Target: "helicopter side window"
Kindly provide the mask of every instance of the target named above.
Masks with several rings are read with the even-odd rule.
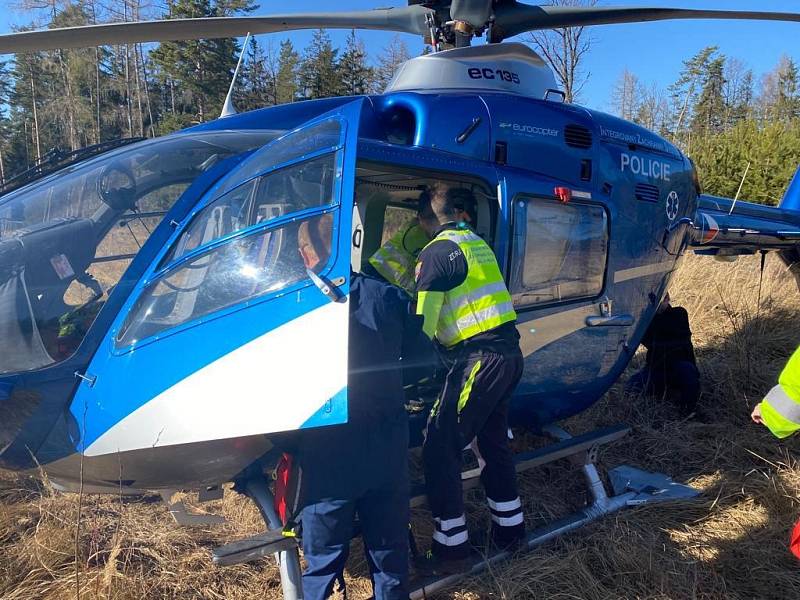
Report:
[[[209,204],[198,213],[162,262],[165,265],[207,243],[235,232],[290,213],[332,204],[334,197],[334,184],[336,168],[339,158],[339,152],[332,152],[327,154],[291,165],[250,180],[226,193]]]
[[[186,260],[148,286],[143,292],[117,335],[117,346],[127,346],[166,330],[256,298],[283,290],[308,278],[299,249],[298,233],[302,223],[316,221],[324,217],[317,215],[308,219],[295,221],[240,237]]]
[[[521,309],[535,306],[598,296],[602,292],[607,258],[608,228],[606,212],[602,207],[590,205],[566,204],[547,199],[522,197],[515,201],[515,220],[512,262],[511,291],[515,307]]]

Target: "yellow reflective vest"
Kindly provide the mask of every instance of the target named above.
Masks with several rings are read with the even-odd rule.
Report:
[[[761,414],[764,423],[777,438],[784,438],[800,430],[800,348],[798,348],[790,358],[779,377],[779,382],[766,396],[761,403]]]
[[[446,347],[450,347],[516,319],[516,314],[513,308],[511,296],[505,284],[494,253],[487,243],[470,229],[461,228],[443,230],[427,246],[446,240],[456,243],[462,251],[467,262],[468,271],[464,282],[455,288],[443,293],[443,301],[435,324],[434,335],[438,342]],[[426,295],[441,295],[442,292],[418,291],[418,314],[425,314]]]
[[[369,262],[386,281],[402,289],[412,297],[415,291],[414,270],[417,256],[429,241],[429,237],[416,222],[402,228],[369,258]]]

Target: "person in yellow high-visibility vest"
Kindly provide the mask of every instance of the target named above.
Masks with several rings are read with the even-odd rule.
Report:
[[[409,296],[413,296],[415,291],[414,268],[418,254],[430,240],[429,235],[420,226],[416,219],[402,227],[375,252],[369,259],[369,263],[376,273],[389,283],[404,290]]]
[[[765,425],[777,438],[784,438],[800,430],[800,348],[798,348],[790,358],[779,377],[778,385],[774,386],[760,403],[756,405],[751,415],[752,421]]]
[[[518,544],[524,536],[524,517],[518,492],[513,457],[508,441],[508,412],[510,396],[521,378],[523,363],[512,300],[491,247],[467,225],[467,207],[476,205],[472,193],[466,188],[447,188],[440,186],[420,200],[419,223],[433,238],[420,253],[416,267],[417,313],[424,316],[423,329],[437,344],[448,371],[443,388],[430,414],[423,449],[423,458],[428,502],[435,520],[431,551],[418,566],[423,569],[443,573],[461,570],[469,556],[470,548],[463,506],[461,479],[461,450],[475,438],[485,463],[481,475],[492,519],[492,543],[497,547],[507,547]]]
[[[778,384],[771,389],[760,403],[756,405],[751,415],[752,420],[757,423],[765,425],[773,435],[779,438],[785,438],[800,430],[800,346],[792,355],[779,376]],[[790,537],[789,549],[796,557],[800,559],[800,520],[795,525]]]

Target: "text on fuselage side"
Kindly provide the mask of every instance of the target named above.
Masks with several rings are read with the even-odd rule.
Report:
[[[630,155],[624,152],[620,154],[621,166],[623,172],[629,171],[633,174],[667,182],[670,181],[671,167],[669,163],[647,157],[642,157],[635,155]]]

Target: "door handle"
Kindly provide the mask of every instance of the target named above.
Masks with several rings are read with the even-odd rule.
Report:
[[[319,290],[330,300],[333,302],[341,302],[344,300],[344,296],[339,290],[336,282],[328,282],[308,267],[306,270],[308,276]]]
[[[590,327],[625,327],[633,324],[633,316],[628,314],[619,314],[621,315],[596,316],[598,315],[588,316],[585,321],[586,325]]]

